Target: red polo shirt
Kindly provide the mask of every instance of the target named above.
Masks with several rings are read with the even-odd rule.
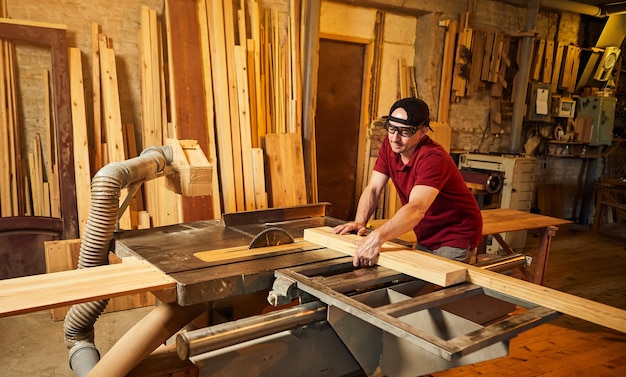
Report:
[[[476,200],[469,190],[452,158],[441,145],[432,140],[428,136],[424,136],[417,146],[408,163],[404,165],[399,154],[393,152],[387,137],[383,140],[374,169],[379,172],[391,178],[397,190],[400,199],[403,206],[407,203],[412,188],[417,185],[426,185],[438,189],[439,193],[421,221],[414,229],[418,242],[429,249],[434,250],[444,246],[448,246],[460,248],[474,248],[479,244],[482,238],[482,216]]]

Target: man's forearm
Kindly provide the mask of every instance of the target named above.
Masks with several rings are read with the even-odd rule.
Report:
[[[362,194],[359,200],[355,217],[355,222],[366,226],[368,221],[374,212],[378,205],[378,201],[379,197],[373,190],[367,188]]]

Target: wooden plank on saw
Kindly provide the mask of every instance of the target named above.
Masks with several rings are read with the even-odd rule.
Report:
[[[440,257],[391,242],[387,242],[382,247],[378,262],[378,265],[389,268],[408,275],[445,287],[466,281],[467,269],[465,265]],[[331,227],[319,227],[304,229],[304,240],[319,244],[328,248],[353,256],[356,249],[356,241],[363,237],[353,234],[341,235],[333,234]]]
[[[197,140],[205,155],[209,155],[209,141],[213,144],[214,140],[209,140],[207,125],[207,114],[204,83],[203,74],[198,8],[196,3],[183,0],[166,0],[166,13],[169,35],[168,46],[170,50],[169,62],[170,66],[170,79],[173,85],[171,94],[173,98],[172,121],[176,128],[176,138],[183,139]],[[183,221],[187,222],[214,218],[213,209],[213,200],[220,200],[211,194],[205,196],[183,197]]]
[[[132,258],[125,258],[122,263],[46,274],[42,274],[0,281],[0,317],[18,315],[73,304],[121,296],[134,293],[173,290],[176,286],[176,281],[147,262]]]
[[[86,225],[91,199],[91,191],[90,187],[91,181],[89,151],[85,102],[85,93],[83,83],[83,74],[80,49],[76,48],[68,48],[68,60],[70,79],[70,91],[72,106],[73,146],[77,201],[79,235],[82,237]]]
[[[77,269],[81,240],[79,239],[47,241],[44,244],[45,250],[46,272],[51,273]],[[111,312],[130,309],[150,305],[154,305],[156,301],[154,295],[148,292],[143,292],[130,295],[111,298],[104,312]],[[70,306],[64,306],[51,309],[52,320],[63,320]],[[109,257],[109,264],[122,263],[121,259],[111,253]]]
[[[626,333],[626,310],[619,309],[611,306],[596,302],[552,289],[523,280],[470,266],[468,270],[468,281],[492,290],[566,314],[578,318],[619,331]]]
[[[286,207],[303,204],[307,204],[304,171],[304,165],[302,149],[302,142],[298,133],[285,133],[283,134],[267,134],[265,137],[265,147],[268,163],[268,167],[270,178],[270,205],[273,207]]]
[[[622,332],[626,332],[626,310],[620,309],[552,289],[520,279],[436,256],[431,254],[421,252],[398,245],[385,250],[384,245],[379,260],[379,265],[440,285],[439,283],[424,278],[428,276],[438,281],[444,281],[443,276],[449,273],[456,277],[450,280],[459,282],[466,281],[496,292],[553,310]],[[356,248],[354,241],[360,237],[352,234],[342,236],[333,234],[330,227],[304,229],[304,240],[317,243],[331,249],[353,255]],[[463,270],[463,280],[457,275],[455,268]],[[392,256],[395,261],[388,261]]]

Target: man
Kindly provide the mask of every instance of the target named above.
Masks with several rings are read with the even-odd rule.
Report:
[[[381,245],[413,229],[417,237],[416,248],[458,261],[469,262],[474,248],[480,243],[482,236],[482,216],[476,200],[467,187],[455,163],[442,146],[426,135],[430,128],[428,106],[423,100],[415,98],[404,98],[394,103],[385,121],[385,127],[388,133],[384,139],[368,185],[364,190],[359,200],[355,220],[335,227],[333,233],[342,234],[355,231],[360,235],[366,235],[366,224],[377,207],[381,194],[390,177],[396,188],[402,205],[393,217],[358,242],[353,262],[354,267],[375,265],[378,261]]]

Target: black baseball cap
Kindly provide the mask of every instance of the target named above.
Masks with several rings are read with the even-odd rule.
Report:
[[[410,97],[408,98],[404,98],[397,101],[392,105],[388,116],[382,117],[388,120],[409,126],[419,127],[423,125],[428,127],[433,132],[434,132],[429,123],[429,108],[425,101],[415,97]],[[390,116],[398,108],[403,108],[407,113],[407,120]]]

